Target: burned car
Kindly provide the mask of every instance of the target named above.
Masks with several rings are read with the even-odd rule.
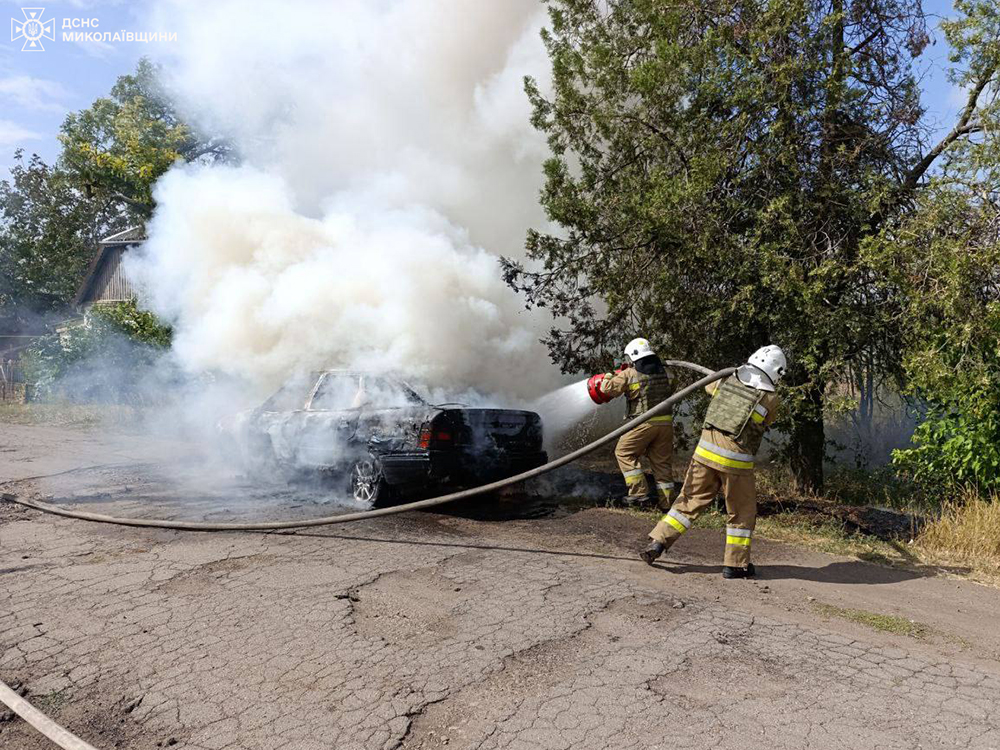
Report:
[[[501,479],[544,464],[548,459],[543,449],[541,417],[531,411],[468,407],[457,403],[431,404],[402,380],[389,376],[342,370],[330,370],[293,378],[259,407],[220,423],[220,429],[233,439],[248,469],[256,473],[317,471],[343,480],[357,501],[377,505],[389,504],[430,492],[470,487]]]

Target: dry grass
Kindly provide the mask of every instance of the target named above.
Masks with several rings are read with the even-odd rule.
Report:
[[[974,496],[968,499],[948,505],[939,519],[928,524],[914,542],[886,541],[870,535],[846,530],[843,524],[833,519],[804,512],[792,511],[758,517],[755,533],[757,537],[813,549],[830,554],[841,555],[880,565],[910,569],[924,574],[957,576],[993,586],[1000,586],[1000,502],[994,502]],[[696,527],[722,529],[726,522],[726,515],[716,507],[704,513],[695,523]],[[654,522],[662,516],[662,512],[626,511]]]
[[[802,512],[788,512],[758,517],[755,530],[756,537],[805,547],[827,553],[857,558],[861,560],[892,567],[912,565],[920,562],[902,545],[885,541],[869,535],[847,531],[842,524],[833,519]],[[723,529],[726,525],[726,514],[716,507],[712,507],[701,515],[695,522],[695,528]],[[625,509],[624,512],[644,518],[654,525],[664,514],[660,511]]]
[[[6,403],[0,404],[0,423],[17,424],[46,425],[63,427],[88,428],[105,425],[126,426],[133,424],[138,416],[135,409],[127,406],[113,405],[58,403],[40,403],[32,402],[24,404]]]
[[[926,525],[917,538],[913,546],[915,552],[927,562],[949,565],[962,565],[971,567],[973,578],[1000,585],[1000,499],[995,496],[984,497],[970,491],[955,500],[945,503],[939,517]]]
[[[908,511],[925,511],[934,506],[935,498],[928,498],[916,485],[898,478],[889,466],[865,471],[841,467],[828,468],[825,473],[824,489],[822,493],[810,493],[798,489],[789,468],[779,465],[771,464],[762,466],[757,472],[757,488],[758,500],[789,503],[797,503],[805,501],[822,502],[834,502],[845,505],[879,507]]]

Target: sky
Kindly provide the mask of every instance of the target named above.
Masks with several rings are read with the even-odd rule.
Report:
[[[0,165],[10,166],[15,148],[22,147],[28,153],[37,153],[51,163],[60,152],[57,137],[60,125],[67,112],[87,107],[94,99],[107,93],[118,76],[131,71],[140,57],[145,55],[155,59],[170,54],[171,41],[153,43],[74,41],[62,40],[66,22],[97,19],[97,32],[135,32],[177,33],[161,15],[152,22],[156,0],[74,0],[59,2],[41,0],[29,7],[44,7],[41,21],[53,21],[54,40],[40,39],[45,51],[23,52],[24,39],[10,40],[15,28],[8,32],[8,20],[3,18],[0,40]],[[920,64],[924,102],[934,123],[942,132],[948,129],[961,105],[961,94],[946,78],[948,48],[935,21],[952,13],[951,0],[925,0],[924,8],[933,15],[931,33],[936,42],[925,53]],[[24,20],[23,3],[0,0],[0,14],[19,22]],[[267,39],[261,41],[261,54],[266,53]],[[72,28],[74,32],[95,31],[91,28]]]
[[[132,71],[141,55],[159,56],[168,43],[116,43],[63,41],[63,21],[98,19],[99,32],[152,31],[151,24],[144,21],[149,3],[133,2],[75,0],[71,2],[16,2],[0,1],[0,58],[0,164],[10,165],[15,148],[21,146],[27,153],[36,152],[49,162],[58,155],[59,146],[56,136],[67,112],[87,107],[94,99],[107,93],[119,75]],[[54,41],[44,38],[38,40],[44,51],[22,51],[25,39],[10,39],[17,29],[11,27],[11,20],[23,22],[25,18],[22,10],[24,6],[45,9],[40,17],[42,21],[54,20]],[[71,31],[95,31],[92,26],[88,29],[78,28]]]

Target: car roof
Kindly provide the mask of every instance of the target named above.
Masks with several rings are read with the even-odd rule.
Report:
[[[422,396],[405,380],[402,377],[392,374],[342,368],[332,368],[322,370],[312,371],[310,374],[316,381],[307,399],[307,407],[312,400],[319,386],[319,379],[324,376],[338,374],[354,376],[363,376],[380,378],[404,389],[412,394],[423,404],[428,404],[427,400]]]
[[[331,368],[327,369],[311,371],[311,375],[317,377],[324,375],[335,374],[340,374],[356,376],[368,376],[385,378],[391,380],[402,381],[402,378],[394,374],[388,373],[382,373],[370,371],[344,368]]]

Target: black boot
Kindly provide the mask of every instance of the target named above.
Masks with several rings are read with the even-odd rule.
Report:
[[[644,496],[636,496],[626,495],[616,502],[614,506],[630,509],[642,509],[648,507],[648,497]]]
[[[657,541],[652,541],[648,547],[640,553],[640,558],[645,562],[650,565],[664,553],[666,547],[661,543]]]
[[[747,568],[724,566],[722,575],[724,579],[736,579],[751,578],[755,576],[755,569],[753,563],[748,563]]]

